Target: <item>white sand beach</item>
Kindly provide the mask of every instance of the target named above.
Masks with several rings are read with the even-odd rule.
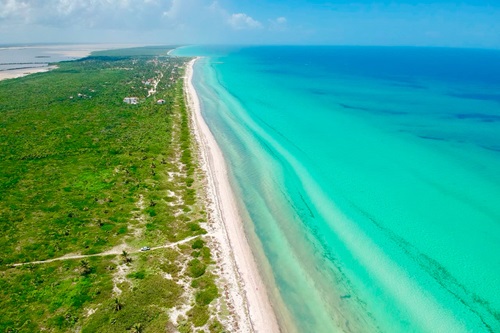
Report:
[[[51,70],[57,68],[57,66],[43,66],[45,67],[25,68],[12,70],[0,71],[0,81],[6,79],[11,79],[21,77],[32,74],[37,73],[50,71]]]
[[[230,332],[262,332],[268,333],[281,332],[273,309],[245,234],[243,224],[228,176],[224,157],[213,136],[202,116],[198,97],[192,83],[194,59],[187,65],[185,83],[188,105],[191,111],[193,125],[200,152],[200,161],[207,177],[207,184],[208,208],[210,220],[208,227],[210,234],[213,234],[211,246],[214,248],[224,284],[224,293],[230,302],[229,307],[233,309],[236,318],[231,322],[225,323]]]

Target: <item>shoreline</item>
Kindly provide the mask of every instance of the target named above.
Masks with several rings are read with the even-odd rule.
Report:
[[[259,273],[258,266],[253,255],[243,228],[243,222],[229,180],[224,157],[211,132],[201,114],[201,110],[197,94],[192,83],[193,73],[193,67],[197,58],[187,63],[184,86],[187,100],[187,104],[191,114],[195,138],[199,147],[200,162],[203,170],[206,175],[208,209],[210,222],[208,228],[213,235],[214,246],[216,251],[218,264],[221,268],[221,277],[224,281],[226,298],[237,317],[235,323],[225,323],[233,326],[239,332],[280,332],[278,322],[262,279]]]
[[[8,79],[13,79],[23,77],[31,74],[47,72],[57,68],[59,67],[56,65],[48,65],[50,66],[36,67],[31,67],[21,68],[9,70],[0,71],[0,81]]]
[[[49,54],[68,57],[69,59],[64,61],[73,61],[90,56],[92,52],[99,51],[121,48],[134,47],[143,44],[73,44],[69,45],[46,45],[24,46],[14,46],[0,47],[0,51],[35,49],[39,49],[43,50]],[[48,61],[47,65],[35,67],[29,67],[12,69],[8,69],[0,71],[0,81],[8,79],[13,79],[23,77],[31,74],[47,72],[57,68],[57,63],[60,61],[52,62]]]

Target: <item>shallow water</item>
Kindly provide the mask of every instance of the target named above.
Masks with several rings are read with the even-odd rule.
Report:
[[[31,45],[27,46],[5,45],[0,45],[0,71],[7,71],[17,69],[30,68],[47,67],[49,63],[53,63],[77,59],[75,57],[71,57],[64,54],[64,51],[68,49],[68,46],[60,45],[61,46],[53,45]]]
[[[176,50],[178,55],[205,55],[195,66],[195,87],[200,97],[203,114],[225,155],[246,219],[246,229],[254,247],[282,324],[286,330],[304,332],[495,332],[500,330],[500,51],[447,49],[354,47],[284,47],[200,48],[192,47]]]

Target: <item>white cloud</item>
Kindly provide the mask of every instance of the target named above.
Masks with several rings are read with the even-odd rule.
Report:
[[[250,29],[257,29],[262,28],[262,24],[258,21],[256,20],[244,13],[235,13],[237,14],[232,14],[227,21],[231,27],[237,30]]]
[[[168,43],[223,43],[235,41],[243,41],[249,38],[257,38],[254,33],[265,26],[245,12],[230,12],[216,0],[0,0],[0,31],[9,31],[9,34],[0,34],[0,43],[27,41],[63,41],[64,36],[72,36],[71,41],[75,41],[79,38],[88,41],[120,42],[125,39],[127,42],[153,40]]]
[[[288,22],[286,18],[284,17],[278,17],[275,19],[269,20],[269,30],[274,31],[283,31],[287,30],[287,24]]]
[[[186,3],[185,1],[179,0],[172,0],[172,1],[169,8],[162,13],[163,16],[169,19],[176,19],[181,11],[182,11],[182,5]]]
[[[20,16],[20,14],[24,12],[29,9],[29,4],[23,1],[13,0],[0,0],[0,18],[4,18]]]
[[[161,10],[174,0],[42,0],[0,0],[0,17],[4,21],[0,23],[0,28],[12,22],[22,21],[26,24],[41,26],[65,28],[119,29],[129,29],[155,27],[161,18]]]
[[[275,21],[276,23],[281,24],[285,24],[287,21],[288,20],[284,17],[278,17]]]

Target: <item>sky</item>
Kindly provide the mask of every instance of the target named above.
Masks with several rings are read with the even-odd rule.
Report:
[[[112,43],[165,44],[316,44],[353,45],[393,45],[500,48],[500,0],[464,0],[460,1],[442,0],[358,0],[354,1],[340,0],[335,1],[319,0],[0,0],[0,44],[28,43]]]

